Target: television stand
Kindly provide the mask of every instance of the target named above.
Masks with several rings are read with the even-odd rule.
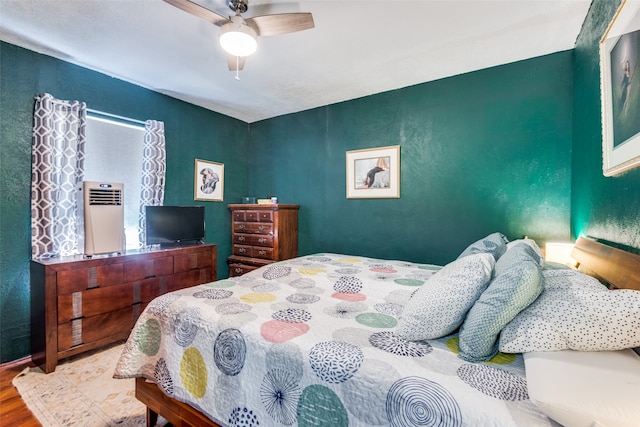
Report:
[[[201,241],[190,241],[188,242],[179,242],[163,243],[156,245],[152,245],[150,246],[154,248],[158,247],[162,250],[176,249],[189,246],[195,246],[204,245],[205,243]]]
[[[86,258],[82,255],[52,259],[31,261],[31,322],[32,360],[47,373],[54,371],[59,360],[126,339],[142,311],[152,299],[165,293],[217,280],[217,246],[212,244],[198,244],[165,249],[156,249],[116,255]]]

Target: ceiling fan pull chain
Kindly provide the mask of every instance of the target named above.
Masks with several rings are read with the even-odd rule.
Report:
[[[239,75],[239,56],[236,56],[236,74],[235,78],[238,82],[240,80]]]

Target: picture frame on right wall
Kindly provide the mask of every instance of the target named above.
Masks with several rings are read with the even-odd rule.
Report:
[[[366,198],[370,199],[379,198],[400,198],[400,145],[380,147],[349,151],[346,152],[346,199]]]
[[[601,85],[603,149],[603,175],[613,176],[640,165],[640,2],[631,0],[623,0],[604,34],[600,42]]]

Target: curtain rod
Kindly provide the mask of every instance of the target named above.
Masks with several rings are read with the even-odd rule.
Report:
[[[87,112],[95,115],[107,117],[122,121],[139,124],[145,126],[147,122],[121,116],[108,113],[88,108],[86,110]]]

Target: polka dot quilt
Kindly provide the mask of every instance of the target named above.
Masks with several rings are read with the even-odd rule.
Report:
[[[436,266],[334,254],[316,254],[272,264],[245,275],[185,289],[160,296],[149,304],[138,320],[125,346],[115,371],[116,378],[145,377],[156,382],[164,393],[197,408],[222,426],[452,426],[552,426],[552,422],[529,401],[522,355],[500,353],[486,363],[468,363],[458,357],[458,337],[454,334],[436,339],[409,341],[395,332],[400,315],[413,294],[440,268]]]

